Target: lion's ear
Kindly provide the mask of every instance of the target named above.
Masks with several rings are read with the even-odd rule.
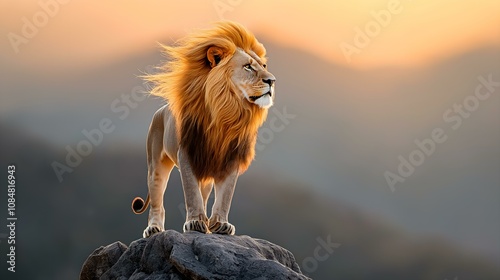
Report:
[[[216,66],[224,57],[224,53],[225,53],[223,49],[219,47],[218,47],[213,46],[209,48],[207,52],[207,58],[210,63],[210,65],[212,68]]]

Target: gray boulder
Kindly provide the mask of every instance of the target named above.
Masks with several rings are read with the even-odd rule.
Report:
[[[80,280],[95,279],[127,279],[131,280],[146,279],[150,280],[163,279],[268,279],[310,279],[302,274],[294,256],[287,250],[266,240],[256,239],[246,236],[231,236],[212,234],[204,234],[193,232],[182,234],[172,230],[168,230],[145,239],[140,239],[131,243],[129,247],[118,241],[107,246],[96,249],[87,259],[83,265],[80,275]]]

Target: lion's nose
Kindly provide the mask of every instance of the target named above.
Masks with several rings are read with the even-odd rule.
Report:
[[[266,78],[262,80],[262,81],[270,86],[274,86],[273,85],[275,82],[275,78]]]

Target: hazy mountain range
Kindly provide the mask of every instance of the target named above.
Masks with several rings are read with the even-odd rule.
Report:
[[[292,250],[299,262],[312,255],[318,239],[329,236],[341,246],[309,276],[320,279],[435,279],[496,279],[500,273],[493,265],[500,263],[500,108],[499,89],[466,118],[459,129],[452,130],[442,114],[474,93],[479,77],[492,75],[494,81],[500,81],[499,50],[495,48],[482,49],[417,69],[381,69],[361,71],[334,65],[299,50],[289,49],[268,42],[269,68],[277,78],[276,104],[268,119],[279,118],[285,111],[295,116],[284,121],[282,131],[272,131],[266,123],[267,134],[261,135],[257,156],[250,170],[241,177],[231,215],[239,233],[267,239]],[[129,201],[136,195],[145,195],[145,138],[152,113],[164,102],[153,97],[137,103],[136,107],[128,105],[121,97],[143,86],[137,75],[164,59],[155,51],[86,72],[39,76],[2,63],[2,94],[0,118],[2,166],[12,161],[19,165],[20,218],[19,237],[23,255],[39,260],[52,255],[57,264],[40,262],[40,279],[72,279],[83,260],[96,246],[118,240],[128,242],[139,237],[148,217],[131,215]],[[85,138],[81,131],[95,129],[103,118],[109,118],[116,127],[73,172],[65,174],[60,184],[50,165],[54,161],[65,162],[67,144],[74,148]],[[416,147],[414,141],[429,138],[434,128],[442,128],[448,137],[404,183],[397,184],[393,193],[384,178],[384,171],[398,172],[399,155],[407,158]],[[168,222],[174,229],[181,230],[182,221],[180,184],[175,174],[166,196]],[[130,113],[126,116],[119,106],[128,106]]]

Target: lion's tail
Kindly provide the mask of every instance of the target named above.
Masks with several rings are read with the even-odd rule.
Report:
[[[148,208],[150,201],[150,197],[149,192],[145,201],[140,197],[135,197],[132,202],[132,211],[136,214],[142,214]]]

